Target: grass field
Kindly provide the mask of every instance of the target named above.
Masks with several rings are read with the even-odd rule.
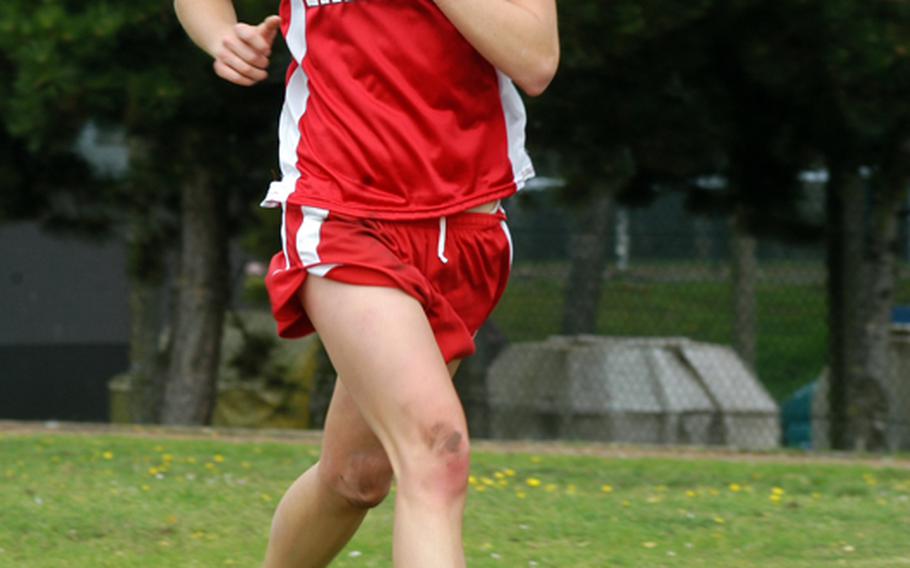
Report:
[[[730,284],[720,272],[696,264],[666,263],[641,268],[629,276],[605,279],[598,316],[598,333],[629,336],[683,336],[691,339],[730,345],[732,341],[733,314]],[[827,361],[827,304],[823,273],[820,266],[782,265],[763,267],[763,275],[757,287],[758,332],[757,343],[757,368],[760,379],[774,398],[780,402],[801,386],[816,379]],[[563,263],[516,265],[508,290],[493,318],[511,341],[537,340],[560,332],[565,289],[565,273],[568,267]],[[905,278],[896,289],[896,304],[910,304],[910,278]]]
[[[623,458],[557,454],[550,446],[530,447],[525,453],[475,452],[464,538],[470,567],[627,567],[698,566],[721,567],[910,566],[910,472],[907,462],[835,464],[777,455],[771,457],[784,463],[738,456],[727,460],[679,456]],[[317,458],[316,445],[213,439],[191,440],[144,436],[0,434],[0,566],[14,568],[188,567],[257,566],[263,553],[270,516],[286,485]],[[370,518],[334,565],[343,567],[390,566],[391,500],[371,514]]]

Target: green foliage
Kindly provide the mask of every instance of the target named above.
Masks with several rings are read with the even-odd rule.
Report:
[[[0,148],[8,144],[16,151],[0,156],[0,169],[5,184],[14,183],[16,192],[4,192],[0,205],[5,217],[47,216],[48,211],[67,217],[74,223],[110,224],[131,216],[145,224],[135,229],[146,239],[164,244],[176,234],[175,212],[180,185],[200,170],[221,189],[228,204],[232,229],[237,230],[250,221],[250,212],[271,178],[276,152],[276,128],[282,88],[281,57],[276,57],[272,78],[259,88],[245,89],[232,86],[215,77],[208,56],[191,44],[177,22],[171,3],[148,0],[126,3],[105,1],[13,0],[0,5],[0,67],[7,78],[0,87]],[[124,130],[131,150],[129,178],[111,181],[112,190],[91,195],[98,184],[73,148],[76,137],[88,122]],[[268,14],[261,2],[236,2],[240,16],[254,22]],[[79,207],[58,207],[60,196]],[[61,176],[73,183],[58,183]],[[140,267],[147,261],[134,259]]]
[[[692,135],[694,128],[684,128],[696,109],[694,96],[680,80],[682,70],[698,63],[706,54],[689,46],[701,39],[690,31],[713,1],[686,2],[669,0],[644,2],[622,0],[615,2],[577,2],[560,5],[562,56],[561,69],[546,95],[530,102],[532,141],[538,141],[541,151],[558,154],[558,170],[571,181],[570,189],[576,190],[600,179],[621,179],[635,172],[640,166],[663,158],[690,174],[693,170],[686,159],[696,153],[702,161],[702,149],[693,138],[683,139],[676,134]]]
[[[560,71],[547,95],[530,103],[531,136],[541,154],[551,156],[552,168],[569,180],[569,196],[621,184],[622,199],[633,204],[651,199],[659,186],[687,190],[693,209],[723,213],[742,207],[754,231],[782,235],[820,236],[798,213],[797,173],[804,168],[866,165],[895,177],[910,173],[905,147],[910,135],[910,5],[906,2],[859,2],[855,0],[744,0],[683,2],[671,0],[597,2],[589,0],[559,4],[563,55]],[[721,175],[729,182],[725,190],[706,192],[692,185],[693,177],[706,174]]]

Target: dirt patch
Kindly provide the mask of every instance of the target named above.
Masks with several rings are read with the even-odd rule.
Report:
[[[476,440],[471,443],[474,449],[485,452],[545,455],[568,455],[600,457],[610,459],[646,459],[709,460],[763,463],[845,465],[878,468],[892,468],[910,470],[910,454],[890,455],[863,454],[844,452],[808,452],[785,450],[762,452],[747,452],[724,448],[681,446],[636,446],[616,444],[543,441],[504,441]],[[321,431],[305,430],[261,430],[229,428],[147,425],[100,424],[96,423],[0,421],[0,436],[32,435],[91,436],[104,435],[126,437],[207,440],[242,443],[251,442],[301,444],[320,444],[322,437]]]

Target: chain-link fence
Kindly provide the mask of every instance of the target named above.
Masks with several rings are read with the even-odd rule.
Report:
[[[824,243],[797,245],[738,237],[730,220],[688,214],[679,194],[669,194],[645,209],[610,208],[602,228],[579,226],[586,217],[534,194],[510,203],[510,224],[516,253],[510,287],[487,327],[478,336],[478,354],[464,365],[456,381],[475,437],[597,440],[624,443],[723,445],[754,450],[785,446],[825,448],[828,444],[827,397],[828,323]],[[910,449],[910,329],[898,307],[891,340],[891,369],[877,389],[882,399],[873,427],[879,434],[866,448]],[[904,241],[895,303],[910,304],[909,246]],[[593,292],[573,277],[593,265],[597,271]],[[572,247],[594,248],[593,255],[578,254]],[[574,324],[586,319],[586,328]]]

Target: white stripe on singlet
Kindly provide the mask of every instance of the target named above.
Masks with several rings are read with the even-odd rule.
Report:
[[[300,140],[299,124],[306,111],[310,92],[308,78],[303,68],[303,61],[307,52],[306,25],[306,8],[301,0],[290,0],[290,22],[286,41],[296,66],[287,83],[284,103],[279,120],[279,158],[282,180],[270,183],[267,195],[260,205],[264,207],[278,207],[295,189],[297,180],[300,176],[297,166],[297,151]]]
[[[535,175],[534,168],[525,148],[525,142],[526,112],[521,98],[511,79],[501,71],[497,70],[500,95],[506,125],[507,135],[508,153],[512,168],[514,181],[518,190],[524,187],[525,182]]]

